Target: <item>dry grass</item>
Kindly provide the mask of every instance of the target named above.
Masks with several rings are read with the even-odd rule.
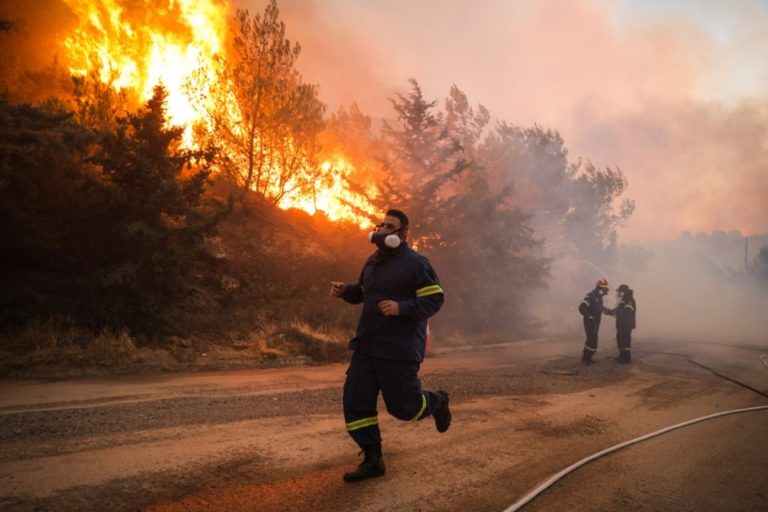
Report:
[[[186,371],[198,368],[227,368],[251,366],[340,362],[348,358],[347,343],[351,333],[345,329],[328,324],[315,327],[301,320],[269,321],[262,317],[257,329],[233,331],[213,339],[171,337],[161,346],[147,346],[137,349],[135,340],[125,331],[117,332],[106,330],[96,334],[78,326],[71,319],[61,318],[30,324],[23,328],[0,335],[0,374],[29,376],[105,374],[138,371]]]
[[[348,354],[347,346],[350,334],[345,330],[329,325],[325,325],[313,328],[304,321],[293,320],[284,333],[286,342],[294,345],[299,352],[308,356],[317,362],[333,362],[344,361]]]
[[[117,331],[105,330],[95,333],[78,326],[69,318],[55,318],[44,322],[34,322],[16,331],[4,333],[0,339],[0,366],[5,367],[27,367],[49,365],[119,365],[133,362],[137,349],[134,339],[125,331]]]
[[[229,345],[247,354],[259,353],[262,359],[270,360],[302,356],[306,356],[316,363],[322,363],[343,361],[347,356],[347,345],[351,334],[348,330],[329,324],[320,325],[315,327],[302,320],[295,319],[284,323],[263,321],[258,329],[242,334],[229,336]]]

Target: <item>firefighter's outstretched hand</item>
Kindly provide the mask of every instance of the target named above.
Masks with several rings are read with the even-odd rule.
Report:
[[[399,306],[397,302],[392,300],[384,300],[378,303],[378,307],[382,314],[386,316],[395,316],[399,315]]]
[[[345,286],[344,283],[340,282],[335,282],[335,281],[330,284],[332,284],[331,291],[331,295],[335,297],[342,297],[344,290]]]

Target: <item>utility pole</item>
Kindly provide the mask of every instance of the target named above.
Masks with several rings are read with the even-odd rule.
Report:
[[[745,271],[747,270],[748,266],[748,260],[749,236],[745,236],[745,241],[744,262],[744,267]]]

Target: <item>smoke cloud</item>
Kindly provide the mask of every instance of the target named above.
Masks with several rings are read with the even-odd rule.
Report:
[[[406,78],[417,78],[428,97],[443,99],[452,83],[457,84],[473,102],[485,104],[496,118],[524,125],[540,124],[560,130],[573,157],[588,157],[596,166],[619,166],[629,179],[628,196],[637,200],[637,210],[622,234],[625,240],[672,239],[682,230],[702,231],[738,229],[749,234],[768,232],[768,150],[764,143],[768,134],[768,90],[756,84],[768,84],[768,37],[762,28],[768,23],[768,8],[756,1],[684,4],[667,11],[650,9],[653,3],[579,0],[532,2],[387,1],[375,2],[283,0],[280,4],[290,37],[303,43],[299,65],[308,80],[320,84],[322,97],[332,108],[355,101],[371,116],[391,117],[387,96],[406,87]],[[264,2],[239,0],[238,6],[258,10]]]
[[[745,341],[764,346],[768,322],[764,312],[768,310],[768,290],[765,283],[755,282],[740,272],[742,266],[725,263],[724,255],[731,254],[730,263],[740,260],[744,249],[744,238],[736,232],[725,235],[705,237],[684,236],[673,241],[655,243],[646,248],[648,257],[645,265],[623,265],[616,274],[635,287],[638,304],[638,322],[644,337],[659,336],[711,341],[727,344],[737,344]],[[768,243],[768,236],[753,242]]]

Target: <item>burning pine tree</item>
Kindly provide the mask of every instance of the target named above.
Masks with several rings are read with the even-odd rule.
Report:
[[[322,148],[319,142],[325,108],[318,98],[316,86],[305,82],[294,66],[301,47],[287,40],[276,2],[272,0],[261,14],[238,10],[232,16],[229,4],[212,0],[189,0],[158,2],[93,1],[65,0],[77,18],[77,26],[64,41],[67,68],[79,81],[104,84],[125,98],[126,109],[149,100],[155,85],[162,84],[167,91],[168,125],[183,126],[183,143],[188,148],[216,146],[219,157],[215,171],[240,188],[242,196],[254,192],[271,204],[284,208],[297,207],[312,213],[321,210],[333,220],[346,220],[367,226],[373,212],[364,195],[353,194],[344,183],[355,172],[346,159],[330,146]],[[81,87],[80,102],[93,103],[101,86]]]

